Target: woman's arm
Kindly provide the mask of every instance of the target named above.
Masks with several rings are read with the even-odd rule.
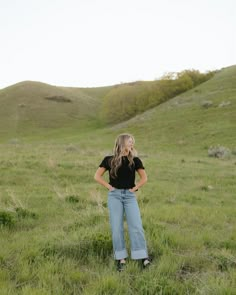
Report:
[[[97,182],[105,187],[109,190],[111,190],[113,187],[102,178],[103,175],[106,171],[107,170],[103,167],[99,167],[96,172],[94,176],[94,178]]]
[[[136,186],[129,190],[132,192],[135,192],[137,190],[147,182],[147,175],[144,169],[138,169],[137,171],[139,175],[140,179],[138,183],[137,182]]]

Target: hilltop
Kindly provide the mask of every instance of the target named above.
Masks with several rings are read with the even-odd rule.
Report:
[[[49,129],[72,127],[81,129],[96,121],[97,124],[96,111],[99,105],[99,95],[95,96],[94,97],[92,89],[54,86],[40,82],[30,81],[24,81],[0,90],[0,124],[0,132],[2,135],[7,134],[18,136],[26,134],[30,135],[36,132],[40,133],[45,132]],[[96,89],[96,93],[101,93],[103,96],[109,89],[109,87],[101,87]]]

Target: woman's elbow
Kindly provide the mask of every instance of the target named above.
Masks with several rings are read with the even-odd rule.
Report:
[[[95,173],[94,178],[95,181],[98,181],[98,177],[97,173]]]
[[[142,178],[142,182],[145,183],[146,183],[148,179],[147,176],[145,176]]]

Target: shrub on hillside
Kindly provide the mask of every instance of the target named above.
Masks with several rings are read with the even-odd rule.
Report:
[[[194,87],[208,80],[213,77],[216,72],[217,71],[210,71],[206,73],[201,73],[197,70],[191,69],[193,70],[186,70],[180,73],[186,75],[190,77],[193,83]]]
[[[44,98],[47,100],[54,101],[56,102],[63,103],[71,103],[72,101],[72,100],[63,96],[49,96]]]
[[[202,107],[204,108],[208,108],[213,106],[213,102],[211,101],[203,101],[201,104]]]
[[[231,105],[231,102],[229,101],[225,101],[221,102],[218,106],[219,107],[223,107]]]
[[[230,149],[227,148],[223,146],[219,146],[219,145],[217,146],[211,146],[208,150],[208,155],[209,157],[224,158],[229,158],[231,156],[231,152]]]
[[[104,97],[101,109],[101,116],[107,123],[116,123],[130,118],[174,97],[192,88],[209,79],[213,76],[213,72],[205,74],[201,74],[200,72],[193,70],[188,70],[178,73],[170,73],[162,77],[160,80],[148,82],[140,81],[118,85],[115,87]]]

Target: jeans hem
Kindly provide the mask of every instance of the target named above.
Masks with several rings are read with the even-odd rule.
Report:
[[[143,259],[148,257],[148,254],[146,249],[142,249],[144,250],[140,250],[132,251],[131,249],[131,258],[136,260],[137,259]]]
[[[114,254],[114,258],[117,260],[123,259],[128,257],[127,250],[125,249],[121,251],[115,251]]]

